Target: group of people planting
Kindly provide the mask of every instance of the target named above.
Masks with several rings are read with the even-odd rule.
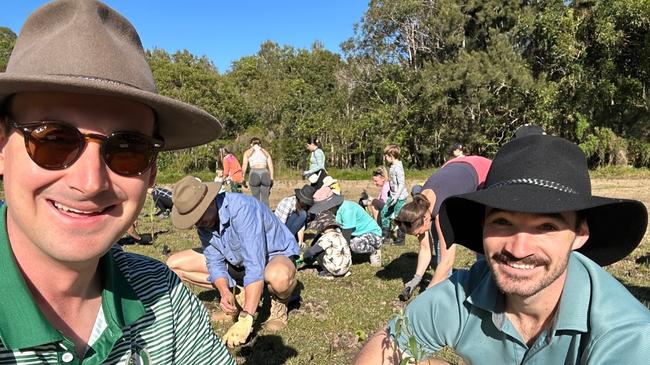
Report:
[[[222,123],[201,109],[158,94],[139,36],[129,20],[97,0],[55,0],[37,9],[24,24],[0,81],[0,166],[6,202],[0,208],[0,288],[0,362],[10,364],[235,364],[226,346],[239,346],[249,339],[264,290],[270,294],[271,312],[263,326],[273,332],[288,324],[288,303],[295,298],[297,268],[305,261],[317,262],[324,278],[347,276],[353,252],[369,254],[370,265],[381,266],[381,246],[388,243],[403,244],[405,234],[415,235],[421,243],[414,277],[406,283],[402,296],[406,301],[418,286],[435,250],[438,263],[431,285],[408,304],[403,315],[393,318],[364,344],[354,364],[412,364],[444,347],[451,347],[468,364],[643,364],[650,348],[650,311],[602,267],[620,261],[638,247],[647,229],[648,213],[641,201],[593,196],[585,155],[577,145],[563,138],[546,135],[530,125],[498,151],[493,161],[476,156],[456,156],[433,174],[409,199],[398,146],[387,146],[383,155],[390,168],[373,171],[373,183],[389,185],[375,200],[365,196],[357,203],[343,198],[340,184],[325,171],[325,157],[316,139],[307,142],[310,166],[302,174],[308,182],[271,212],[267,202],[274,175],[272,158],[256,138],[244,155],[240,176],[228,150],[221,150],[225,172],[219,181],[203,182],[189,175],[173,185],[171,222],[180,229],[196,228],[202,247],[173,254],[166,265],[154,259],[126,252],[114,243],[134,224],[156,179],[158,152],[206,144],[221,135]],[[218,291],[220,310],[212,319],[233,322],[221,340],[215,335],[206,308],[182,281]],[[469,270],[451,271],[456,243],[481,255]],[[249,183],[253,196],[223,190],[224,180],[239,184],[250,166]],[[318,237],[307,246],[304,230],[312,230]]]

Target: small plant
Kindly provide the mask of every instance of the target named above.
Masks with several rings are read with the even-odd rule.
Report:
[[[408,317],[405,316],[403,309],[392,317],[395,321],[396,334],[394,340],[397,344],[397,338],[403,336],[408,339],[408,351],[410,355],[404,352],[402,354],[403,357],[399,365],[417,364],[429,355],[428,352],[424,351],[418,343],[414,335],[411,331],[408,321]]]

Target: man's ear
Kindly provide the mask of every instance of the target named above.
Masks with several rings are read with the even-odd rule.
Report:
[[[576,231],[576,236],[572,245],[572,250],[576,250],[582,247],[586,243],[589,238],[589,230],[588,223],[586,218],[582,218],[580,223]]]
[[[9,136],[9,132],[1,116],[0,118],[0,175],[4,175],[4,169],[5,151],[5,147],[8,141]]]
[[[154,160],[150,169],[150,173],[148,185],[148,188],[152,188],[154,187],[157,175],[157,160],[158,159]]]

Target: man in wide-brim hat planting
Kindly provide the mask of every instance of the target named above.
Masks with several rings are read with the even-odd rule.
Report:
[[[221,123],[204,111],[158,94],[137,32],[125,18],[104,4],[91,0],[61,0],[46,4],[31,15],[20,32],[5,72],[0,75],[0,172],[3,176],[6,204],[0,211],[0,331],[0,363],[78,363],[235,364],[226,348],[212,330],[205,308],[167,267],[156,260],[124,252],[115,244],[136,219],[145,201],[147,189],[155,183],[157,152],[204,144],[220,135]]]
[[[296,286],[296,268],[294,262],[299,256],[300,250],[295,239],[287,227],[271,211],[267,206],[251,196],[238,193],[220,193],[221,182],[204,183],[191,176],[186,176],[174,186],[173,195],[172,222],[177,228],[184,229],[196,227],[202,244],[201,255],[190,249],[171,256],[167,263],[183,280],[207,288],[216,288],[220,295],[220,307],[226,319],[235,321],[223,338],[228,346],[236,346],[244,343],[252,331],[253,322],[265,285],[271,294],[271,312],[265,324],[265,328],[272,331],[278,330],[288,323],[288,300]],[[244,298],[241,302],[233,294],[234,285],[243,287]]]
[[[503,147],[495,157],[483,190],[451,197],[444,201],[440,213],[442,230],[447,244],[460,244],[485,255],[485,260],[480,260],[467,271],[459,271],[450,278],[426,290],[407,307],[404,317],[393,320],[367,343],[356,360],[356,364],[397,364],[404,356],[419,356],[412,352],[422,351],[427,354],[449,345],[469,364],[647,364],[650,345],[650,311],[638,301],[615,279],[600,267],[619,261],[633,251],[641,241],[647,227],[647,210],[641,202],[592,196],[585,156],[576,145],[561,138],[543,135],[534,135],[514,139]]]

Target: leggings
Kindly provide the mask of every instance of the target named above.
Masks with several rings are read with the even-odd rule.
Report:
[[[269,207],[269,198],[271,185],[272,181],[268,169],[264,168],[254,168],[250,170],[249,180],[249,184],[253,197],[254,197]]]

